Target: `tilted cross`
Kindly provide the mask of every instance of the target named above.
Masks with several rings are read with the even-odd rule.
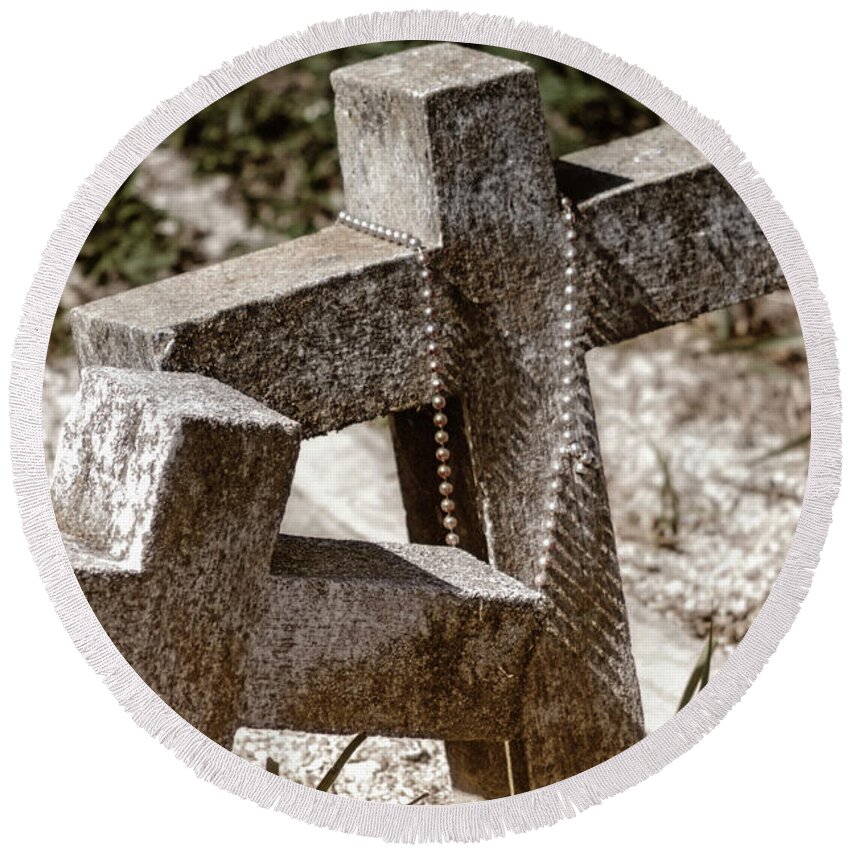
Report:
[[[53,498],[74,568],[107,632],[139,672],[178,712],[226,746],[238,725],[444,738],[455,785],[488,796],[540,787],[597,764],[641,738],[642,715],[602,468],[566,480],[549,583],[543,593],[532,588],[545,482],[556,437],[557,341],[554,318],[563,285],[563,231],[557,216],[559,187],[578,202],[581,225],[578,427],[582,444],[599,447],[583,353],[784,286],[777,261],[755,222],[723,177],[677,134],[664,127],[551,163],[534,74],[526,65],[441,43],[339,69],[332,75],[347,210],[419,236],[432,252],[440,309],[452,337],[446,363],[453,430],[451,438],[464,552],[430,545],[384,545],[277,537],[300,440],[389,413],[411,540],[431,545],[440,539],[433,467],[433,427],[420,406],[426,397],[414,252],[340,226],[77,308],[71,318],[84,378],[79,403],[66,428],[58,459]]]

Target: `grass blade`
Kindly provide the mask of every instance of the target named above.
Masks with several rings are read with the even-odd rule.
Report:
[[[677,709],[680,710],[688,704],[698,690],[702,690],[709,681],[711,664],[711,660],[715,646],[713,635],[713,621],[710,626],[708,639],[688,680]]]
[[[787,453],[810,444],[811,440],[811,433],[810,431],[789,441],[781,446],[766,453],[756,458],[754,462],[759,463],[764,461]]]
[[[328,792],[333,785],[345,765],[357,749],[365,740],[367,736],[365,733],[360,733],[350,741],[331,768],[321,780],[317,786],[317,790]]]

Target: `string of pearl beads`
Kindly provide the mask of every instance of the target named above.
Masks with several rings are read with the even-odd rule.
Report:
[[[443,332],[438,322],[434,303],[433,274],[430,264],[430,254],[423,246],[419,239],[405,232],[363,220],[342,211],[338,214],[340,223],[359,231],[407,247],[414,249],[420,268],[419,274],[421,281],[420,297],[423,304],[425,347],[426,362],[429,378],[430,405],[432,409],[432,421],[435,428],[434,438],[437,445],[435,452],[437,478],[441,479],[438,486],[442,516],[442,526],[445,531],[445,543],[452,548],[459,544],[458,520],[455,514],[457,504],[453,498],[454,487],[451,481],[452,469],[449,464],[451,452],[447,445],[449,441],[446,390],[441,362],[439,356]]]
[[[574,243],[577,238],[575,210],[570,199],[561,197],[561,218],[566,228],[565,234],[567,239],[563,311],[561,326],[564,336],[561,342],[560,392],[558,398],[559,439],[550,466],[551,476],[548,482],[540,552],[537,559],[536,586],[543,588],[548,580],[547,572],[551,561],[564,472],[571,467],[575,474],[582,475],[597,464],[594,455],[577,441],[575,427],[575,397],[573,387],[575,372],[575,340],[576,320],[575,289],[577,251]],[[459,542],[451,476],[448,424],[444,381],[439,357],[442,332],[437,320],[433,299],[432,273],[429,253],[418,238],[405,232],[361,219],[341,210],[338,221],[350,228],[413,249],[420,266],[422,285],[420,292],[425,320],[426,353],[435,432],[437,469],[443,528],[447,531],[445,541],[448,546],[457,546]]]
[[[561,197],[561,219],[565,227],[565,235],[568,243],[564,253],[566,264],[564,271],[565,282],[563,292],[565,299],[562,304],[563,317],[560,321],[560,328],[563,332],[561,343],[558,406],[558,429],[559,437],[550,465],[551,476],[547,483],[547,500],[544,507],[542,535],[536,566],[535,585],[540,588],[546,586],[555,542],[554,534],[558,526],[557,517],[560,507],[560,497],[563,487],[563,475],[570,466],[576,475],[584,475],[590,467],[596,465],[592,453],[581,447],[576,435],[575,408],[575,389],[576,305],[575,301],[577,272],[575,262],[577,255],[575,243],[577,238],[576,215],[572,202],[566,197]]]

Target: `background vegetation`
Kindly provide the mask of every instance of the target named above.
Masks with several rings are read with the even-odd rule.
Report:
[[[314,56],[276,70],[244,86],[199,112],[162,144],[191,160],[195,180],[226,175],[228,197],[244,211],[247,228],[261,226],[272,240],[296,237],[327,225],[341,205],[342,195],[329,75],[335,68],[416,46],[418,42],[390,42],[353,47]],[[170,211],[153,206],[138,193],[138,170],[132,174],[101,214],[80,254],[76,270],[89,299],[123,287],[135,286],[197,267],[210,261],[200,248],[203,235],[174,216]],[[533,66],[537,74],[553,157],[635,133],[658,124],[657,116],[626,95],[595,78],[556,62],[504,49],[475,46],[479,49],[517,59]],[[64,306],[59,309],[51,348],[54,353],[69,350]],[[238,255],[251,247],[236,241],[226,249],[229,256]]]
[[[343,203],[330,75],[333,69],[423,44],[419,42],[388,42],[341,49],[301,60],[258,78],[207,107],[179,128],[161,146],[186,161],[193,181],[225,181],[225,198],[245,219],[244,233],[262,231],[267,243],[304,235],[330,223]],[[205,231],[182,219],[166,204],[157,207],[141,191],[143,163],[128,179],[105,208],[82,249],[75,270],[74,304],[166,277],[218,260],[205,250]],[[558,62],[505,49],[470,44],[474,48],[528,63],[536,71],[553,157],[643,131],[660,123],[657,116],[632,98],[597,79]],[[766,318],[755,303],[734,307],[703,321],[719,347],[750,346],[762,356],[801,362],[802,343],[793,306],[778,319],[774,311]],[[49,356],[71,352],[66,318],[69,303],[62,300],[54,326]],[[258,247],[237,237],[225,247],[224,256],[235,256]]]

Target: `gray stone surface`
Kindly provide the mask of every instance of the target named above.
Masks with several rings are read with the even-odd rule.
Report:
[[[76,351],[82,365],[114,365],[128,368],[195,372],[212,376],[300,422],[307,436],[380,415],[400,403],[407,406],[423,400],[423,389],[418,370],[418,302],[416,288],[410,285],[416,274],[415,259],[403,250],[339,226],[315,234],[87,304],[70,313]]]
[[[240,719],[249,642],[297,455],[298,426],[215,380],[188,374],[144,373],[106,368],[84,371],[78,400],[65,425],[54,470],[53,493],[57,521],[80,584],[108,635],[145,681],[184,717],[214,739],[229,746]]]
[[[583,287],[586,292],[587,346],[597,347],[625,340],[786,286],[778,261],[753,217],[725,179],[683,137],[669,127],[662,126],[635,136],[566,156],[556,164],[559,184],[580,201],[582,242]]]
[[[249,727],[354,733],[366,729],[386,736],[411,734],[426,738],[479,737],[501,740],[515,733],[527,665],[533,654],[545,615],[545,600],[540,595],[463,551],[421,546],[281,537],[276,550],[251,653],[244,724]]]
[[[465,423],[465,435],[453,432],[453,450],[468,458],[458,476],[475,495],[475,510],[462,530],[462,545],[524,583],[530,580],[554,420],[556,311],[561,299],[563,235],[557,220],[557,193],[532,73],[521,65],[441,44],[335,73],[343,173],[351,211],[422,234],[434,248],[442,312],[452,330],[446,368]],[[407,410],[423,400],[414,262],[410,253],[334,226],[321,234],[79,308],[72,321],[81,362],[207,374],[302,422],[306,435],[317,434],[385,412]],[[664,143],[663,131],[600,150],[597,169],[585,158],[558,167],[581,203],[584,265],[581,342],[585,350],[783,285],[773,256],[742,204],[712,172],[678,144]],[[549,626],[529,663],[515,760],[529,788],[555,781],[616,753],[641,736],[642,717],[603,474],[598,471],[567,482],[551,585]],[[580,402],[579,435],[584,445],[597,446],[596,426],[583,357],[574,376]],[[396,183],[407,165],[417,192],[400,192]],[[627,166],[645,153],[640,169]]]
[[[529,585],[535,576],[546,482],[556,437],[559,338],[556,320],[563,298],[566,239],[534,74],[529,67],[450,45],[435,45],[334,72],[341,163],[348,207],[353,215],[415,232],[440,250],[433,259],[439,290],[450,293],[454,308],[447,320],[450,338],[445,356],[450,387],[461,399],[452,411],[451,442],[456,487],[468,499],[460,528],[461,546]],[[582,479],[566,476],[555,560],[546,592],[553,604],[547,627],[530,663],[512,761],[519,790],[539,787],[578,772],[628,747],[642,735],[643,721],[603,477],[596,470]],[[420,484],[434,479],[432,452],[424,448],[434,435],[427,415],[402,414],[406,439],[396,441],[406,510],[412,517],[432,517],[435,500]],[[504,757],[503,747],[472,747],[466,743],[446,749],[456,785],[494,797],[506,791],[490,783],[493,764]],[[581,409],[577,437],[584,446],[596,444],[593,413],[581,354],[573,377]],[[413,521],[408,525],[413,539],[433,543],[441,534],[438,524]],[[410,191],[399,191],[399,180],[410,180]]]

